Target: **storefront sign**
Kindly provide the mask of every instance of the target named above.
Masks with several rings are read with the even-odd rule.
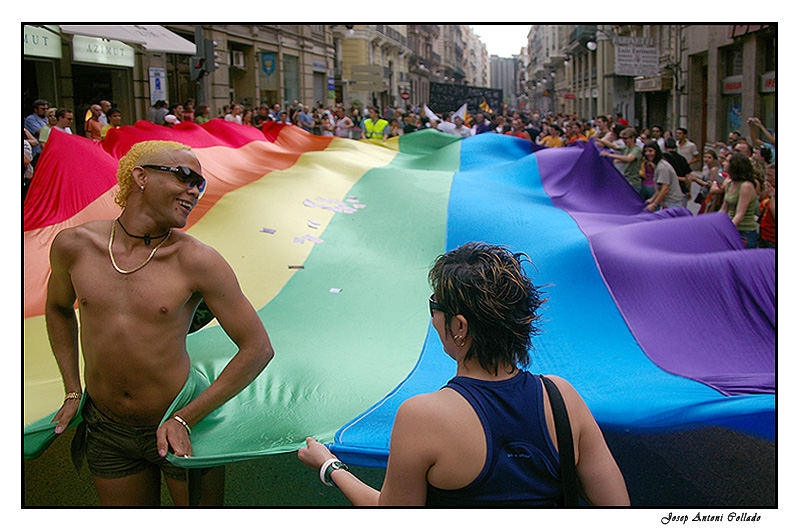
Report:
[[[612,43],[616,46],[638,46],[651,47],[654,45],[654,41],[652,37],[646,37],[626,36],[614,35],[612,38]]]
[[[150,98],[151,105],[153,105],[159,100],[168,101],[167,94],[167,87],[166,70],[163,68],[158,68],[150,67],[149,72]]]
[[[615,45],[615,74],[622,76],[657,76],[659,60],[658,55],[658,50],[654,47],[627,45]]]
[[[634,92],[646,92],[670,90],[672,87],[672,76],[669,74],[663,74],[660,76],[647,77],[634,80]]]
[[[327,72],[327,66],[325,61],[323,60],[318,60],[314,59],[316,60],[312,60],[312,71],[315,72]]]
[[[61,37],[57,30],[50,30],[45,27],[35,27],[25,25],[23,35],[23,53],[27,56],[45,57],[59,59],[62,57]]]
[[[726,77],[722,81],[722,93],[726,95],[735,94],[742,94],[742,85],[743,77],[744,76],[740,75]]]
[[[771,71],[763,74],[761,76],[760,92],[765,93],[774,93],[776,86],[775,71]]]
[[[83,62],[114,66],[134,67],[135,53],[133,48],[119,41],[79,35],[74,35],[72,43],[73,56],[73,60]]]

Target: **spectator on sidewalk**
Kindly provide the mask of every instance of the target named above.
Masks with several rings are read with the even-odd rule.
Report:
[[[453,120],[455,127],[451,133],[453,135],[458,136],[464,138],[472,136],[472,129],[465,125],[463,119],[459,116],[454,116]]]
[[[69,134],[73,134],[73,133],[70,127],[73,121],[73,114],[72,110],[64,108],[56,110],[56,115],[57,121],[55,126],[53,126],[53,129],[57,129],[65,133]]]
[[[153,123],[159,125],[164,125],[164,118],[169,112],[166,106],[166,102],[163,100],[157,100],[153,105],[150,110],[148,114],[148,120]]]
[[[363,139],[386,140],[390,134],[389,123],[384,119],[379,117],[377,109],[373,107],[368,107],[369,117],[364,119],[361,124],[362,136]]]
[[[312,133],[313,128],[315,123],[313,115],[310,113],[309,106],[306,105],[299,108],[295,113],[293,120],[295,124],[299,126],[308,133]]]
[[[775,189],[768,179],[765,184],[765,194],[760,204],[758,217],[759,221],[759,233],[757,247],[762,248],[776,248],[776,210]]]
[[[743,240],[746,248],[755,248],[757,244],[757,229],[756,214],[758,207],[758,195],[755,176],[752,165],[747,157],[740,153],[735,153],[730,156],[727,165],[727,171],[728,177],[723,185],[724,195],[721,211],[728,214]]]
[[[511,119],[511,129],[504,134],[523,139],[530,141],[533,141],[528,133],[523,127],[523,123],[521,118],[517,116]]]
[[[657,142],[662,153],[665,151],[665,138],[663,135],[663,128],[659,125],[653,125],[650,129],[652,140]]]
[[[703,169],[699,176],[690,172],[690,180],[696,183],[702,187],[694,201],[701,204],[698,214],[717,211],[722,199],[720,195],[711,193],[711,189],[714,183],[721,185],[724,180],[721,174],[721,170],[718,157],[714,149],[709,147],[705,151],[703,156],[704,164]]]
[[[563,139],[561,138],[562,130],[556,123],[552,123],[545,126],[545,130],[548,132],[539,142],[539,144],[550,148],[557,147],[563,147],[564,145]]]
[[[567,129],[567,135],[569,139],[567,143],[568,146],[574,145],[578,143],[581,145],[585,144],[588,140],[586,136],[582,132],[583,126],[579,121],[573,120],[568,124]]]
[[[40,129],[39,134],[39,142],[43,149],[47,141],[50,132],[53,126],[55,126],[57,122],[56,114],[57,108],[52,107],[47,110],[46,118],[48,123]]]
[[[474,134],[476,135],[492,131],[491,130],[491,124],[486,118],[485,114],[479,111],[476,115],[476,119],[474,128]]]
[[[96,141],[101,141],[102,139],[101,131],[103,126],[99,119],[102,110],[99,104],[93,104],[90,109],[91,115],[85,124],[85,133],[86,137]]]
[[[621,172],[625,178],[637,193],[642,197],[642,179],[639,172],[641,166],[642,154],[642,149],[636,143],[636,129],[628,127],[621,131],[620,135],[625,145],[620,154],[606,151],[602,151],[600,155],[613,159],[622,164],[622,168]]]
[[[36,99],[32,105],[32,113],[25,118],[24,123],[24,128],[38,141],[41,128],[47,125],[47,121],[46,116],[49,106],[47,101],[43,99]],[[37,146],[32,146],[32,164],[35,165],[42,148],[40,144],[35,145]]]
[[[662,154],[664,159],[673,167],[679,180],[679,187],[683,196],[683,206],[685,206],[688,193],[690,189],[690,178],[692,170],[687,161],[677,150],[677,144],[675,139],[671,137],[665,140],[666,151]]]
[[[656,185],[656,193],[646,201],[646,209],[652,212],[661,208],[668,208],[681,207],[683,204],[683,195],[680,190],[679,180],[673,167],[663,158],[657,142],[651,141],[645,145],[643,152],[643,158],[653,165],[654,169],[654,181]]]
[[[232,108],[230,113],[228,113],[224,116],[224,120],[241,124],[243,123],[242,117],[243,113],[243,109],[241,105],[235,104]]]
[[[99,103],[101,109],[101,113],[99,119],[99,120],[104,127],[109,124],[108,115],[108,111],[112,108],[112,104],[107,100],[101,100]]]
[[[110,108],[107,114],[107,118],[109,123],[101,129],[101,136],[104,140],[109,130],[119,128],[121,124],[121,111],[116,108]]]
[[[252,120],[252,125],[260,130],[266,122],[271,121],[269,114],[269,110],[266,104],[262,104],[259,108],[257,113],[254,114]]]
[[[677,150],[686,160],[689,165],[691,170],[701,170],[701,155],[695,143],[688,139],[688,129],[680,127],[675,130],[675,139],[677,143]]]
[[[344,109],[340,107],[336,110],[337,118],[335,124],[335,136],[342,138],[351,138],[351,131],[354,126],[354,123],[351,118],[347,116]]]
[[[179,118],[183,121],[191,122],[195,120],[195,112],[194,103],[195,103],[193,99],[188,99],[183,106],[183,110],[182,114]]]
[[[210,116],[210,108],[206,105],[200,105],[197,109],[195,113],[195,123],[200,124],[206,123],[206,122],[210,121],[209,114]]]

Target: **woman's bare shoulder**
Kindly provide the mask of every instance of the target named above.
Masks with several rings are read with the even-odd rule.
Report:
[[[405,419],[413,419],[421,422],[427,421],[436,423],[449,416],[452,412],[453,406],[464,399],[456,392],[448,388],[444,388],[435,392],[417,395],[409,398],[403,402],[398,410],[398,417],[402,414]]]
[[[410,428],[419,433],[426,432],[433,434],[450,434],[455,430],[459,430],[465,423],[477,418],[473,408],[465,398],[453,389],[443,388],[435,392],[415,396],[408,399],[399,407],[395,422]]]

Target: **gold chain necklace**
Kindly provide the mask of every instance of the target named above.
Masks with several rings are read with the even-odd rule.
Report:
[[[139,266],[131,270],[123,270],[117,265],[112,252],[112,246],[115,233],[116,220],[113,221],[111,230],[108,248],[109,255],[113,268],[121,274],[130,274],[139,270],[148,264],[154,256],[156,252],[170,236],[172,231],[171,227],[162,240],[155,246],[146,260]]]

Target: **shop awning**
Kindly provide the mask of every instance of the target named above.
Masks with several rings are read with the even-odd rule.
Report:
[[[191,55],[196,53],[195,44],[189,41],[160,25],[60,25],[61,31],[65,33],[116,40],[129,44],[141,45],[145,50],[157,52],[164,52]]]

